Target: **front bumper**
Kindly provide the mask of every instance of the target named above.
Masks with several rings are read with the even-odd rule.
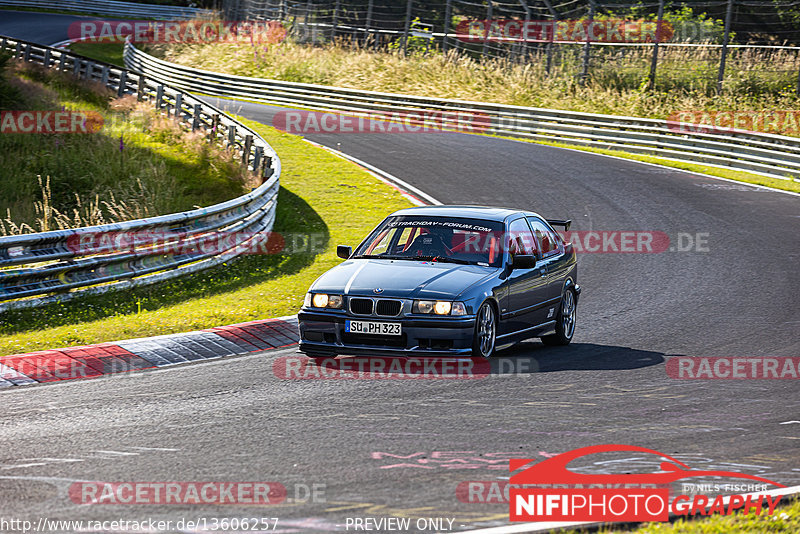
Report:
[[[369,354],[374,355],[405,355],[458,356],[471,355],[473,340],[475,315],[470,315],[455,317],[399,317],[395,318],[351,316],[343,314],[312,311],[300,311],[298,315],[300,338],[299,351],[322,356]],[[344,332],[346,319],[382,322],[401,323],[402,336],[354,334]]]

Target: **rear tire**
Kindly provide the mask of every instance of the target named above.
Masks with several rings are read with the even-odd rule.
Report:
[[[490,302],[486,301],[480,307],[475,320],[475,328],[473,338],[473,346],[472,353],[474,357],[485,358],[490,358],[493,354],[495,350],[496,339],[497,319],[495,310]]]
[[[573,337],[576,319],[576,301],[574,291],[569,289],[565,292],[556,321],[555,333],[553,334],[541,337],[541,341],[546,345],[551,346],[564,346],[569,345]]]

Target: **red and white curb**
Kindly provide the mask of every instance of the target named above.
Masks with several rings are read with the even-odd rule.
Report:
[[[94,378],[139,370],[159,368],[184,363],[252,353],[265,350],[289,347],[297,344],[299,339],[296,316],[290,316],[217,327],[206,330],[74,347],[49,350],[0,357],[0,388],[21,385],[69,380]]]

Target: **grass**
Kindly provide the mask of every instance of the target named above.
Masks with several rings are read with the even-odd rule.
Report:
[[[2,82],[13,94],[2,102],[5,109],[46,110],[61,109],[96,112],[104,117],[104,125],[97,133],[75,134],[3,134],[0,138],[0,152],[5,156],[0,172],[0,235],[41,231],[104,223],[176,212],[217,203],[243,194],[254,180],[232,155],[210,146],[197,135],[185,132],[172,121],[153,111],[148,104],[137,104],[135,97],[115,99],[110,91],[98,84],[78,81],[69,74],[43,69],[31,64],[12,63]]]
[[[261,134],[280,154],[283,166],[275,231],[285,235],[312,234],[324,244],[324,251],[317,255],[309,252],[247,256],[236,262],[157,286],[79,299],[35,309],[4,312],[0,316],[0,355],[138,337],[173,333],[295,313],[300,307],[307,288],[318,276],[341,261],[335,254],[335,244],[356,244],[390,212],[411,205],[398,191],[376,179],[357,166],[309,144],[297,137],[245,119],[240,119]]]
[[[287,41],[278,44],[254,46],[248,43],[233,43],[153,45],[147,51],[170,61],[203,69],[246,76],[331,85],[366,90],[395,92],[425,96],[494,102],[515,105],[664,119],[674,112],[685,110],[784,110],[797,108],[798,98],[795,92],[797,71],[794,55],[787,51],[731,50],[724,93],[716,95],[716,70],[718,50],[690,50],[666,47],[661,50],[657,90],[646,91],[650,49],[627,50],[623,55],[613,50],[594,50],[591,75],[585,87],[579,86],[575,63],[580,55],[580,45],[560,46],[557,65],[548,76],[543,56],[525,64],[502,60],[479,60],[456,52],[423,54],[414,52],[407,57],[395,52],[379,52],[341,42],[312,47]]]
[[[604,528],[594,532],[605,534],[723,534],[734,532],[779,533],[794,534],[800,531],[800,500],[794,499],[787,504],[776,509],[774,516],[756,515],[753,511],[746,516],[740,513],[729,516],[716,516],[694,520],[680,519],[670,523],[648,523],[630,528]],[[574,534],[585,531],[577,530],[567,531]]]
[[[90,58],[119,66],[124,67],[123,53],[124,47],[123,43],[85,42],[76,42],[69,45],[69,49],[76,54],[82,55]]]

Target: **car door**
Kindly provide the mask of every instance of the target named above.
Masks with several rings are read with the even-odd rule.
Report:
[[[538,217],[527,217],[534,234],[540,255],[540,260],[537,265],[546,270],[547,283],[545,320],[553,320],[558,311],[563,283],[569,269],[563,241],[553,229]]]
[[[538,264],[532,269],[510,269],[512,258],[517,254],[527,254],[536,255],[536,243],[529,225],[523,216],[509,223],[508,231],[504,239],[507,252],[508,285],[507,308],[504,318],[505,328],[504,333],[508,335],[529,329],[546,321],[546,314],[545,303],[548,299],[548,286],[547,271],[545,267]]]

